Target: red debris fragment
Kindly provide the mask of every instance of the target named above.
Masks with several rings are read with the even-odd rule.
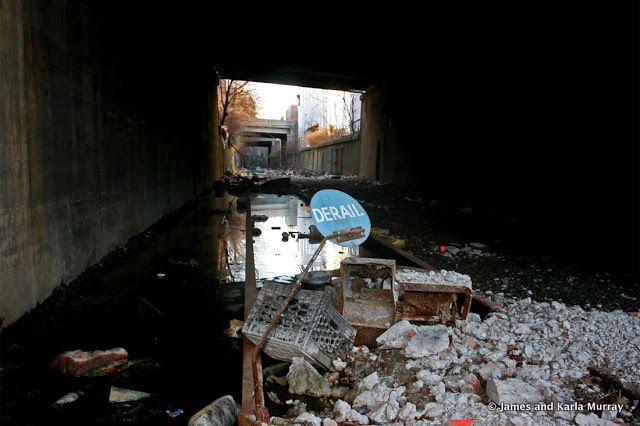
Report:
[[[104,351],[97,351],[89,352],[77,350],[62,353],[51,363],[51,367],[59,371],[66,376],[82,377],[83,376],[102,376],[116,373],[121,370],[124,365],[128,356],[127,350],[121,348],[115,348]]]
[[[440,245],[440,251],[441,253],[445,253],[446,251],[446,246],[444,245]]]
[[[471,425],[476,421],[472,419],[456,419],[455,420],[451,420],[447,423],[450,425],[455,426],[467,426]]]

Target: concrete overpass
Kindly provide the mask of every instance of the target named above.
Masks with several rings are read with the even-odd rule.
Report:
[[[288,166],[288,154],[294,154],[297,149],[297,122],[285,120],[255,119],[249,121],[245,126],[243,134],[243,140],[247,143],[253,144],[257,141],[264,142],[268,141],[279,140],[278,144],[270,143],[268,156],[272,158],[269,163],[271,167],[284,167]]]
[[[638,215],[637,137],[622,129],[638,129],[632,102],[622,112],[613,110],[620,104],[614,93],[637,94],[637,70],[611,55],[608,47],[619,43],[588,39],[593,27],[576,28],[576,39],[564,36],[567,21],[579,25],[572,11],[564,21],[550,22],[547,12],[536,18],[529,9],[514,19],[501,19],[503,11],[455,9],[439,15],[436,24],[425,24],[426,15],[385,9],[384,15],[344,21],[353,37],[345,41],[345,31],[296,32],[283,25],[268,30],[283,48],[265,49],[266,40],[231,49],[225,34],[234,34],[238,24],[216,3],[165,6],[126,2],[7,0],[0,2],[0,288],[0,320],[5,327],[46,298],[58,285],[72,280],[118,245],[206,189],[223,174],[224,148],[217,131],[217,77],[224,77],[329,88],[365,90],[362,118],[360,175],[381,181],[417,185],[428,197],[491,204],[513,211],[532,224],[531,243],[564,240],[582,255],[630,269],[637,265]],[[283,127],[255,125],[256,134],[289,135]],[[261,28],[264,18],[259,15],[252,26],[251,17],[243,18],[243,28]],[[617,72],[607,79],[592,64],[603,63]],[[402,23],[394,32],[379,31],[393,21]],[[540,22],[545,22],[545,36],[539,35]],[[617,246],[615,253],[600,248]]]

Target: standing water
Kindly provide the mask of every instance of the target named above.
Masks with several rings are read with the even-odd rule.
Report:
[[[237,198],[226,195],[199,200],[174,222],[153,227],[139,238],[154,241],[136,252],[129,246],[120,250],[122,260],[94,268],[80,280],[57,290],[49,299],[2,333],[1,356],[0,423],[8,425],[56,424],[77,425],[104,424],[186,425],[190,416],[220,396],[229,394],[240,402],[242,357],[241,340],[228,338],[222,333],[231,319],[242,319],[244,292],[245,246],[245,216],[236,210]],[[307,237],[312,221],[307,206],[296,197],[259,194],[252,197],[252,214],[268,216],[267,220],[255,222],[254,244],[256,274],[259,279],[298,275],[317,247]],[[104,377],[78,378],[64,377],[48,366],[59,353],[72,350],[102,350],[123,346],[128,352],[132,365],[121,373]],[[329,243],[315,262],[312,270],[338,268],[341,259],[357,253],[357,249],[348,249]],[[128,403],[111,404],[108,399],[111,386],[151,393],[151,398]],[[66,404],[54,404],[61,398],[73,392],[81,396]]]

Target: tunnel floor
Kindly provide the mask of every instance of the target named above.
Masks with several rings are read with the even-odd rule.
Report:
[[[244,215],[236,211],[237,197],[227,194],[201,198],[133,239],[74,282],[57,290],[54,295],[2,333],[1,423],[9,425],[64,424],[187,424],[188,417],[222,395],[229,394],[240,402],[242,353],[240,340],[228,338],[222,333],[231,319],[242,319],[245,239]],[[279,195],[254,195],[251,214],[269,216],[269,220],[254,225],[261,231],[254,244],[257,278],[291,278],[311,256],[315,247],[305,239],[296,240],[298,232],[306,233],[311,221],[303,203],[318,189],[333,188],[348,192],[364,204],[378,232],[388,233],[390,241],[404,240],[404,248],[436,267],[470,274],[475,288],[482,292],[577,304],[586,308],[638,310],[637,285],[630,277],[594,273],[547,258],[506,249],[499,240],[489,240],[485,229],[479,229],[459,207],[434,204],[405,189],[352,179],[318,179],[294,177],[290,186]],[[60,352],[77,349],[88,350],[106,349],[123,346],[137,363],[118,375],[93,378],[64,378],[48,366]],[[117,408],[107,400],[111,385],[154,394],[151,399]],[[331,244],[318,260],[315,269],[335,269],[350,252]],[[76,402],[55,409],[50,406],[60,397],[80,389],[86,394]],[[165,411],[184,410],[184,415],[171,419]],[[283,241],[282,232],[292,233],[289,241]]]

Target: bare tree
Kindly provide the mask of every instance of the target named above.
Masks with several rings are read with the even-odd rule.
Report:
[[[228,132],[238,138],[247,121],[256,117],[257,111],[257,99],[256,95],[248,86],[249,82],[229,79],[223,79],[219,81],[218,92],[218,105],[220,121],[219,126],[227,126]]]
[[[343,112],[345,120],[348,124],[350,132],[353,134],[357,132],[356,124],[357,120],[356,118],[358,98],[359,94],[354,92],[350,92],[344,91],[342,96],[343,104]]]

